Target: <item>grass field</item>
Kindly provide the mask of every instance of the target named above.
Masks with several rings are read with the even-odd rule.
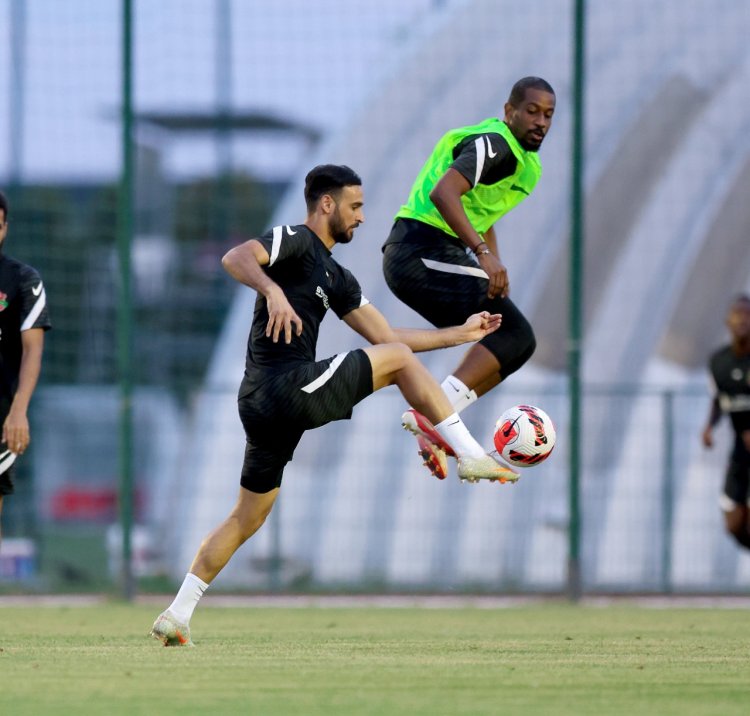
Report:
[[[494,609],[456,608],[425,609],[393,608],[199,608],[192,622],[195,649],[167,649],[145,636],[160,607],[108,604],[85,607],[0,607],[0,714],[217,714],[386,716],[515,714],[712,715],[746,714],[750,708],[750,615],[743,609],[656,609],[622,606],[603,608],[553,604]]]

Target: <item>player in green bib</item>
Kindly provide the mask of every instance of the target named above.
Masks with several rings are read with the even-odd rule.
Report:
[[[542,173],[538,151],[550,127],[555,109],[555,94],[548,82],[538,77],[525,77],[514,84],[504,108],[504,119],[490,118],[476,124],[450,130],[439,140],[415,180],[406,203],[398,211],[393,228],[383,247],[383,271],[392,293],[438,328],[461,323],[470,315],[482,310],[503,315],[501,328],[472,346],[441,386],[458,412],[520,368],[532,355],[537,344],[529,322],[510,299],[508,275],[500,257],[493,224],[531,194]],[[443,454],[425,435],[417,434],[421,456],[436,476],[442,477]]]

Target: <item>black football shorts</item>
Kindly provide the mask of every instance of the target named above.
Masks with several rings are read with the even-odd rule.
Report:
[[[491,299],[487,296],[488,278],[460,240],[421,222],[399,218],[394,225],[390,235],[383,248],[383,271],[387,284],[395,296],[435,326],[440,328],[463,324],[470,315],[482,311],[502,314],[501,328],[479,341],[499,360],[503,379],[525,364],[535,349],[536,343],[531,325],[510,298],[495,297]]]
[[[349,419],[355,405],[373,392],[372,365],[364,350],[354,350],[312,363],[306,363],[286,371],[267,372],[250,384],[243,382],[238,401],[239,414],[245,430],[247,441],[240,485],[251,491],[264,494],[280,486],[285,465],[289,462],[304,432],[337,420]]]
[[[724,496],[737,505],[750,505],[750,453],[743,446],[735,445],[728,463],[725,476]],[[726,501],[722,499],[722,508],[727,509]]]
[[[14,464],[17,456],[8,449],[5,443],[0,443],[0,495],[9,495],[14,493]]]

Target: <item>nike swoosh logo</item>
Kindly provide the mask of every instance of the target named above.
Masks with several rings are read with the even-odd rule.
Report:
[[[298,232],[292,230],[292,229],[289,225],[286,226],[288,235],[294,235]]]
[[[41,292],[42,288],[42,283],[40,282],[37,286],[31,289],[34,296],[39,296]]]
[[[515,184],[513,184],[510,188],[511,188],[511,190],[520,192],[529,197],[530,193],[521,187]]]
[[[497,154],[497,152],[493,150],[489,137],[485,136],[485,138],[487,145],[487,153],[490,158],[494,158]]]

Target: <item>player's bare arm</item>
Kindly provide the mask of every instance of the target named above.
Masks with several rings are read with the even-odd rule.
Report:
[[[507,271],[497,255],[497,248],[495,240],[494,252],[483,243],[484,237],[474,229],[464,210],[461,197],[472,188],[468,180],[457,170],[449,168],[430,192],[430,199],[453,231],[477,256],[480,265],[489,278],[488,297],[493,298],[497,295],[505,298],[509,292],[509,283]]]
[[[714,396],[712,400],[711,406],[707,423],[702,433],[702,443],[707,448],[713,447],[713,429],[720,419],[722,414],[719,402],[718,396]]]
[[[499,259],[499,251],[497,242],[497,238],[494,226],[486,231],[484,235],[484,239],[488,249]]]
[[[412,329],[391,327],[386,318],[371,304],[367,304],[350,312],[344,317],[344,321],[373,345],[396,342],[405,343],[413,352],[420,352],[455,346],[465,343],[478,341],[499,328],[502,319],[500,314],[490,314],[486,311],[471,315],[463,325],[439,329]]]
[[[229,275],[237,281],[252,288],[263,295],[266,299],[269,317],[265,333],[267,337],[272,337],[273,342],[278,342],[279,337],[283,331],[285,343],[290,344],[294,333],[297,337],[302,333],[303,323],[287,299],[283,291],[265,272],[262,267],[268,264],[270,260],[268,253],[262,244],[254,238],[228,251],[222,259],[222,265]]]
[[[40,374],[44,339],[44,330],[39,328],[25,330],[21,333],[22,353],[18,386],[7,417],[2,427],[2,439],[11,451],[19,455],[23,454],[27,448],[30,441],[30,432],[27,414],[29,404]]]

